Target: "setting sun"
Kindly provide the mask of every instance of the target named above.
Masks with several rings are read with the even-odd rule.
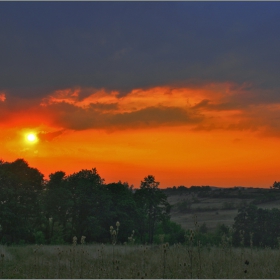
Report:
[[[28,142],[33,143],[37,142],[38,140],[37,136],[33,133],[28,133],[30,134],[27,134],[26,138]]]

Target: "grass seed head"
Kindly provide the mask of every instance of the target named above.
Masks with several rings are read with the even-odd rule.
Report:
[[[77,237],[75,235],[73,238],[73,245],[75,246],[77,243]]]
[[[85,242],[86,236],[82,236],[81,239],[81,244],[84,244]]]

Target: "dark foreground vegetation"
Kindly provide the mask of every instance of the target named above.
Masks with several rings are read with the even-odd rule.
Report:
[[[43,180],[43,175],[37,169],[29,167],[23,159],[19,159],[11,163],[0,161],[0,240],[2,244],[61,244],[72,243],[73,236],[80,238],[85,235],[87,242],[108,242],[112,239],[109,228],[118,221],[122,223],[118,238],[119,242],[126,242],[129,236],[141,243],[153,243],[155,236],[163,233],[171,234],[175,242],[183,237],[184,233],[179,226],[171,222],[169,217],[170,207],[166,195],[158,188],[159,184],[151,174],[143,180],[139,189],[135,190],[126,183],[121,182],[105,184],[95,169],[89,170],[82,170],[67,176],[61,170],[50,175],[48,180]]]
[[[82,239],[89,243],[112,243],[113,238],[116,245],[127,242],[131,244],[161,244],[167,241],[170,245],[179,243],[183,244],[186,240],[186,234],[190,235],[191,229],[186,231],[181,226],[170,220],[171,205],[167,202],[167,196],[176,193],[188,192],[193,195],[194,200],[209,196],[223,197],[252,195],[251,203],[240,205],[232,227],[221,224],[217,225],[216,230],[210,233],[205,224],[198,225],[194,215],[194,227],[196,239],[204,246],[219,246],[225,238],[234,246],[252,246],[277,248],[280,240],[280,209],[263,209],[257,207],[258,201],[263,200],[269,201],[279,198],[279,183],[275,182],[270,190],[253,195],[248,192],[243,192],[242,188],[236,188],[225,190],[214,189],[208,186],[174,187],[163,190],[159,188],[159,184],[152,175],[147,176],[140,184],[140,188],[134,189],[126,183],[120,182],[105,184],[96,169],[80,171],[67,176],[61,170],[50,175],[48,180],[44,180],[43,175],[37,169],[29,167],[26,161],[19,159],[11,163],[0,161],[0,242],[4,245],[43,244],[72,244],[74,236],[78,241]]]
[[[242,278],[257,279],[279,279],[280,275],[279,265],[280,261],[280,250],[265,248],[233,248],[226,239],[219,247],[200,246],[188,240],[183,244],[176,244],[172,245],[164,244],[158,246],[126,245],[103,245],[99,244],[93,245],[46,245],[4,246],[0,247],[1,256],[0,269],[1,278],[30,279],[133,279],[181,279],[188,278],[225,279]]]

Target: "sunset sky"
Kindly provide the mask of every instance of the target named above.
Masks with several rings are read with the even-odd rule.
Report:
[[[10,162],[23,157],[31,166],[39,169],[48,180],[48,174],[61,170],[69,174],[85,169],[95,168],[106,183],[125,181],[137,188],[146,175],[153,174],[162,187],[204,185],[223,187],[243,186],[248,187],[269,187],[280,178],[280,2],[0,2],[0,159]]]

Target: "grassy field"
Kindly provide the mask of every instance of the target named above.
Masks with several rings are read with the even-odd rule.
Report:
[[[237,209],[228,210],[222,209],[223,203],[229,201],[233,201],[233,199],[206,198],[199,200],[199,203],[192,203],[189,211],[179,211],[174,207],[172,208],[175,209],[171,211],[171,220],[177,223],[181,224],[184,229],[192,229],[194,226],[193,219],[193,215],[196,214],[197,216],[197,220],[200,225],[205,223],[207,227],[210,231],[214,229],[218,223],[223,223],[226,225],[230,226],[234,223],[234,218],[237,214]],[[190,201],[189,195],[175,195],[168,197],[168,201],[171,205],[176,206],[177,203],[184,203],[184,201]],[[198,211],[199,206],[201,210],[202,209],[210,209],[203,211]]]
[[[191,193],[183,193],[168,196],[168,202],[172,205],[171,220],[182,225],[183,229],[191,229],[194,227],[193,220],[194,213],[197,217],[197,222],[201,225],[205,223],[210,232],[214,230],[218,224],[224,224],[228,226],[232,226],[234,222],[234,218],[237,214],[240,206],[251,203],[257,196],[264,192],[264,190],[252,189],[246,189],[242,192],[252,197],[250,198],[239,198],[237,191],[229,190],[223,190],[233,197],[228,198],[226,197],[199,197],[195,194]],[[276,200],[274,201],[264,202],[256,204],[258,207],[267,209],[280,208],[280,200]],[[178,210],[178,204],[188,205],[190,207],[182,210]]]
[[[192,239],[188,236],[185,243],[172,245],[166,244],[148,246],[140,245],[116,245],[104,244],[64,245],[58,246],[50,245],[0,246],[0,274],[1,278],[32,279],[30,278],[73,279],[82,278],[87,279],[96,278],[105,279],[139,279],[144,278],[153,279],[212,278],[227,279],[231,278],[240,279],[244,278],[255,279],[263,278],[280,279],[280,250],[268,248],[233,248],[230,239],[224,238],[219,246],[202,246],[198,243],[193,243]],[[194,213],[197,218],[198,225],[205,223],[210,231],[215,229],[217,224],[221,223],[231,226],[240,206],[252,202],[254,198],[226,197],[220,197],[212,196],[202,197],[192,194],[180,194],[168,196],[168,201],[173,207],[170,219],[180,224],[186,229],[194,229]],[[280,208],[279,200],[259,203],[257,207],[268,208]],[[177,208],[183,204],[187,204],[190,208]]]
[[[99,278],[103,279],[114,278],[138,279],[145,278],[155,279],[162,278],[221,278],[269,278],[279,279],[280,275],[279,264],[280,266],[280,250],[267,249],[251,249],[233,248],[228,244],[224,244],[220,247],[211,247],[211,248],[177,244],[169,247],[167,244],[156,246],[101,245],[53,246],[49,245],[43,246],[5,247],[0,247],[1,255],[1,278],[50,278],[57,279],[62,278],[67,279],[76,278]]]

